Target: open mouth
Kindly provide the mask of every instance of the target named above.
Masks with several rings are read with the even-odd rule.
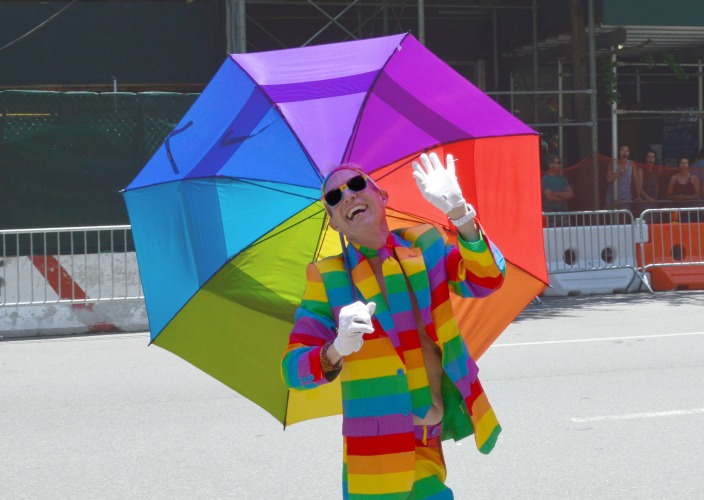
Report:
[[[366,211],[367,207],[366,205],[355,205],[352,209],[347,212],[346,217],[349,220],[354,220],[356,216]]]

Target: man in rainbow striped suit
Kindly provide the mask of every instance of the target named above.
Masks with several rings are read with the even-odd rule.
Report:
[[[463,297],[483,297],[502,286],[506,263],[475,220],[475,211],[464,199],[455,175],[454,158],[448,154],[445,168],[434,153],[419,157],[423,165],[413,162],[414,176],[423,197],[445,213],[458,231],[458,246],[449,244],[444,233],[430,224],[390,232],[384,215],[388,197],[363,171],[349,166],[339,167],[327,177],[321,189],[331,226],[345,236],[350,244],[344,254],[309,264],[307,271],[307,285],[282,363],[283,378],[288,387],[298,390],[311,389],[340,377],[343,402],[343,498],[353,500],[452,499],[453,493],[445,484],[446,470],[440,441],[451,438],[458,440],[474,433],[478,449],[485,454],[492,450],[501,429],[477,378],[478,370],[459,332],[450,300],[451,291]]]

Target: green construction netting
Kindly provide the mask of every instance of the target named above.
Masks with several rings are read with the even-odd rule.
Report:
[[[121,191],[137,174],[196,99],[197,94],[163,93],[112,93],[21,91],[0,91],[0,229],[37,228],[125,224],[129,223]]]

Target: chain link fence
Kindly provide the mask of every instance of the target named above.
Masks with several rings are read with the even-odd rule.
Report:
[[[150,92],[146,93],[112,93],[21,91],[0,91],[0,229],[44,227],[115,225],[129,222],[120,191],[134,178],[197,98],[198,94]]]

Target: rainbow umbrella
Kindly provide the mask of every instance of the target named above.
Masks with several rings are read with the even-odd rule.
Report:
[[[320,180],[335,166],[349,162],[363,166],[390,195],[389,216],[392,228],[427,221],[448,227],[448,220],[420,197],[412,177],[410,163],[422,151],[454,154],[464,195],[476,208],[484,226],[509,263],[503,289],[485,299],[456,302],[461,328],[475,357],[481,354],[547,282],[542,239],[537,135],[407,34],[365,40],[260,53],[230,55],[199,98],[124,193],[133,231],[151,330],[151,342],[173,352],[261,406],[284,424],[341,412],[338,382],[310,391],[287,391],[280,377],[280,361],[292,324],[294,311],[304,291],[306,263],[340,252],[339,236],[329,228],[319,193]]]

